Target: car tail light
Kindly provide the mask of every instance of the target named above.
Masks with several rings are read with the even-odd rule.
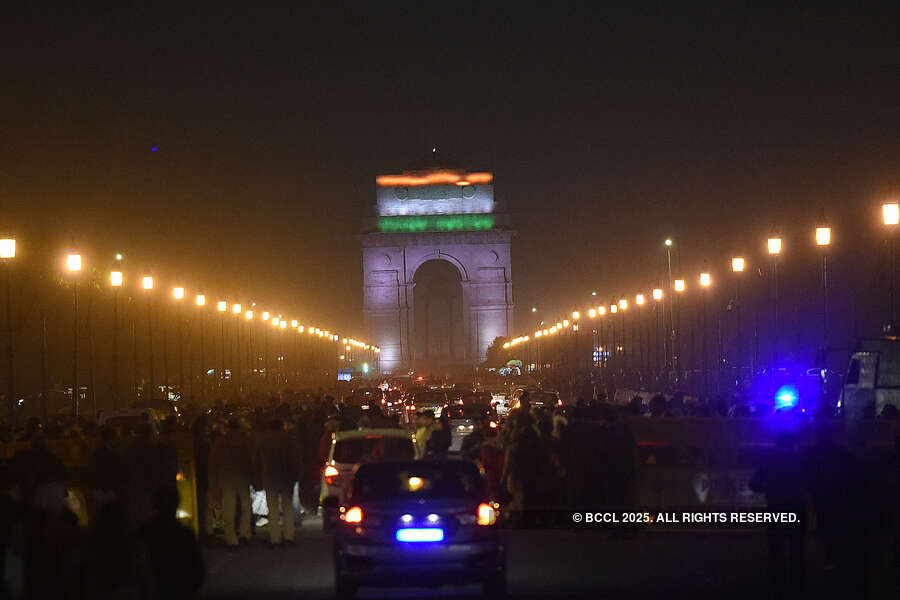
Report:
[[[332,465],[327,465],[324,470],[324,475],[327,484],[332,485],[334,484],[334,479],[339,477],[340,473],[338,469]]]
[[[348,523],[358,524],[362,522],[363,518],[363,513],[361,507],[355,506],[350,508],[345,512],[343,516],[343,520]]]
[[[557,406],[561,407],[562,405],[563,407],[563,403],[561,399],[558,399]]]
[[[477,509],[477,525],[492,525],[496,523],[496,512],[494,507],[487,503],[481,503]]]

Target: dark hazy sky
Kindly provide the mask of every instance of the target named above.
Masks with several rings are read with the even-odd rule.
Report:
[[[612,296],[653,282],[664,236],[678,236],[687,270],[707,260],[720,268],[733,249],[758,255],[773,220],[801,246],[821,208],[864,252],[878,225],[872,207],[900,181],[900,13],[860,13],[788,8],[763,12],[734,6],[686,13],[679,7],[608,11],[604,3],[416,3],[344,3],[324,11],[301,4],[290,12],[253,2],[215,10],[122,8],[113,13],[33,12],[4,18],[0,104],[0,227],[18,233],[24,254],[30,244],[53,253],[73,240],[100,262],[122,248],[133,265],[245,300],[253,299],[327,323],[361,324],[361,258],[357,234],[374,198],[374,175],[400,171],[434,146],[471,169],[494,171],[496,195],[506,204],[516,231],[513,271],[518,312],[534,304],[564,308],[594,288]]]

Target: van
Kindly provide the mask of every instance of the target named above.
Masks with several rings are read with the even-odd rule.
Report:
[[[877,340],[863,340],[859,342],[857,351],[852,353],[842,389],[838,406],[845,417],[857,419],[881,416],[887,406],[892,406],[900,410],[900,339],[889,338]]]

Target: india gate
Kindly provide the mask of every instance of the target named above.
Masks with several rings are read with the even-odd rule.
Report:
[[[494,199],[493,174],[485,172],[469,172],[433,152],[424,162],[398,174],[377,176],[374,211],[365,232],[360,236],[363,251],[364,317],[368,336],[381,348],[380,365],[383,373],[404,374],[409,370],[427,374],[448,374],[465,370],[484,360],[487,349],[496,337],[509,335],[513,330],[513,307],[510,245],[512,233]]]

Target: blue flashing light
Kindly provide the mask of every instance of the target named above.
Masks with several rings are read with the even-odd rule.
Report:
[[[777,390],[775,397],[775,406],[776,410],[789,410],[794,408],[797,404],[799,395],[798,394],[797,388],[791,385],[783,385]]]
[[[158,147],[155,146],[151,148],[151,152],[156,152],[158,151]]]
[[[396,531],[396,540],[402,542],[439,542],[444,540],[444,531],[440,528],[401,528]]]

